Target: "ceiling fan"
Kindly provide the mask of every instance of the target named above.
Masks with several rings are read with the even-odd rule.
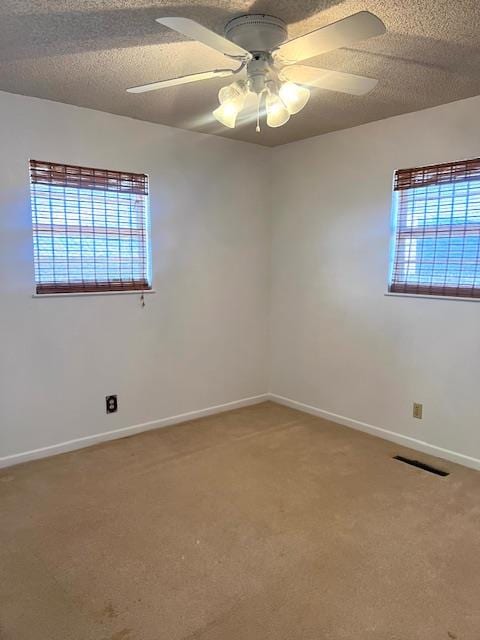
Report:
[[[236,69],[224,68],[168,79],[127,89],[131,93],[141,93],[193,82],[238,75],[238,80],[220,89],[218,96],[220,106],[213,111],[213,116],[226,127],[234,128],[239,114],[244,108],[248,97],[256,96],[257,118],[256,130],[260,131],[260,114],[263,100],[267,125],[271,127],[282,126],[305,106],[310,96],[310,91],[305,85],[359,96],[370,92],[377,84],[377,80],[361,76],[304,65],[298,63],[328,51],[347,46],[359,41],[383,34],[387,29],[378,17],[367,11],[362,11],[296,38],[287,41],[287,24],[277,17],[260,14],[249,14],[234,18],[225,25],[223,37],[194,21],[183,17],[170,17],[158,18],[157,22],[221,53],[239,65]]]

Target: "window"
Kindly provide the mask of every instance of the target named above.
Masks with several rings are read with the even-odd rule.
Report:
[[[89,168],[30,160],[30,171],[36,294],[146,290],[150,288],[148,250],[147,217],[148,179],[146,175]]]
[[[480,298],[480,159],[396,171],[394,187],[394,246],[392,270],[389,287],[390,292]]]

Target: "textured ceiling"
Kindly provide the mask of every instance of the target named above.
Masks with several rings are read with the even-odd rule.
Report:
[[[245,0],[177,3],[172,1],[152,2],[133,0],[1,0],[0,5],[0,90],[44,98],[173,126],[211,133],[272,146],[480,94],[480,0]],[[369,96],[357,97],[316,89],[307,107],[279,129],[264,127],[259,135],[251,122],[244,123],[233,131],[221,127],[210,115],[217,105],[217,89],[232,80],[212,80],[145,94],[127,94],[124,88],[183,74],[225,66],[225,58],[200,44],[186,40],[155,22],[156,17],[172,15],[189,17],[222,34],[224,24],[234,16],[249,12],[274,14],[289,23],[289,37],[297,36],[361,10],[368,10],[379,16],[387,26],[387,33],[377,38],[309,60],[307,64],[378,78],[378,87]]]

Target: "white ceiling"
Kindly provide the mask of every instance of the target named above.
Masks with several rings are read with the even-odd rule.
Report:
[[[221,135],[272,146],[480,94],[480,8],[478,0],[327,0],[313,1],[275,0],[193,1],[180,4],[172,1],[153,2],[127,0],[2,0],[0,7],[0,90],[40,97],[164,124]],[[228,20],[242,13],[267,13],[284,19],[289,24],[289,37],[297,36],[361,10],[368,10],[379,16],[387,26],[387,33],[357,46],[328,53],[307,62],[312,65],[378,78],[380,83],[370,95],[359,98],[318,89],[304,110],[279,129],[264,128],[256,135],[253,123],[246,123],[232,131],[221,127],[210,115],[217,104],[217,89],[232,80],[212,80],[145,94],[126,94],[125,88],[183,74],[225,66],[225,58],[200,44],[186,40],[155,22],[156,17],[174,15],[189,17],[220,33]]]

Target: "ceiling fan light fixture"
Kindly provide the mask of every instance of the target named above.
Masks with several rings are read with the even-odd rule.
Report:
[[[281,85],[279,92],[279,95],[282,101],[285,105],[290,115],[296,114],[304,108],[310,97],[310,91],[305,87],[300,86],[292,82],[288,81]]]
[[[290,119],[290,114],[287,108],[279,96],[272,92],[268,92],[265,103],[267,114],[267,125],[271,127],[279,127],[285,124]]]
[[[375,79],[302,65],[298,63],[315,57],[323,53],[344,47],[349,47],[355,42],[382,35],[387,29],[378,17],[367,11],[361,11],[296,38],[288,39],[287,26],[282,19],[264,14],[247,14],[234,18],[225,27],[223,37],[192,19],[176,16],[158,18],[157,22],[226,56],[229,60],[228,67],[175,77],[126,89],[131,93],[142,93],[210,79],[234,76],[245,70],[247,77],[220,89],[218,96],[220,105],[212,114],[220,123],[229,128],[235,128],[238,114],[244,109],[247,96],[256,95],[256,131],[260,132],[260,100],[265,96],[268,127],[279,127],[287,123],[290,117],[303,109],[310,97],[310,90],[303,85],[309,85],[353,95],[364,95],[374,89],[377,83]],[[236,61],[239,66],[231,69],[232,61]],[[292,77],[302,84],[291,81]],[[286,65],[289,72],[283,71]]]

